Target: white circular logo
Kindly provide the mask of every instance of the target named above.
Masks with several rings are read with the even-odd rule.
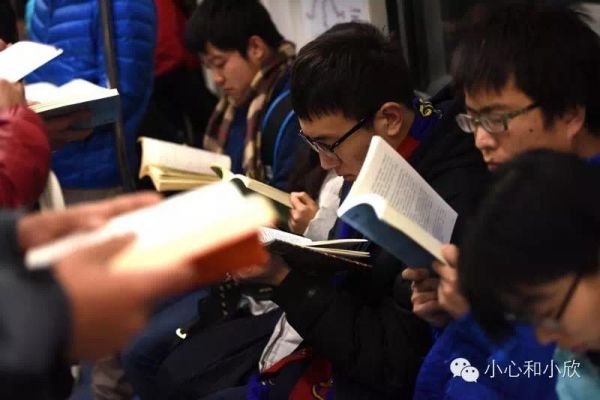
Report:
[[[461,375],[461,371],[466,367],[471,366],[470,362],[467,359],[463,358],[456,358],[451,362],[450,366],[450,370],[452,373],[454,378],[455,377],[460,377]]]

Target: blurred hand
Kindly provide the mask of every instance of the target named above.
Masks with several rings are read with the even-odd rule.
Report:
[[[280,256],[272,254],[266,265],[262,266],[252,266],[240,269],[235,273],[233,275],[234,279],[239,281],[244,280],[276,286],[280,285],[282,281],[286,278],[290,270],[287,264]]]
[[[2,51],[6,49],[9,45],[10,44],[8,44],[4,41],[1,39],[0,40],[0,51]]]
[[[0,111],[17,105],[24,105],[26,104],[23,85],[19,83],[12,83],[6,80],[0,79]]]
[[[292,192],[290,195],[290,199],[292,204],[292,208],[288,222],[288,225],[291,231],[296,234],[301,235],[306,231],[309,223],[315,216],[319,208],[316,202],[305,192]]]
[[[56,278],[65,292],[70,304],[72,319],[72,328],[69,355],[75,359],[97,359],[117,351],[123,347],[135,333],[142,329],[152,312],[156,302],[168,296],[182,293],[207,283],[201,268],[194,268],[190,265],[176,265],[154,270],[130,272],[111,272],[109,266],[110,258],[130,244],[134,236],[128,235],[111,239],[103,243],[73,252],[57,263],[53,269]]]
[[[157,194],[152,192],[146,192],[119,196],[113,199],[79,205],[66,210],[36,213],[23,216],[18,223],[17,229],[18,241],[23,251],[46,243],[77,231],[86,231],[98,228],[117,215],[155,204],[162,198]]]
[[[83,140],[91,134],[93,130],[91,129],[77,129],[71,128],[77,123],[87,120],[92,115],[86,111],[79,111],[73,113],[61,116],[46,118],[44,119],[50,144],[52,149],[55,150],[63,146],[68,143]]]
[[[428,269],[420,268],[406,268],[402,273],[403,278],[412,282],[411,285],[412,292],[411,301],[413,305],[413,312],[419,317],[435,327],[442,327],[452,320],[451,316],[442,306],[438,300],[438,289],[440,282],[437,277],[432,277],[431,273]]]
[[[442,254],[448,264],[444,264],[438,261],[434,262],[433,267],[440,277],[440,281],[437,292],[439,302],[442,306],[454,319],[458,319],[469,312],[470,307],[467,301],[461,293],[458,283],[458,271],[457,271],[459,251],[457,247],[453,245],[445,245],[442,250]]]

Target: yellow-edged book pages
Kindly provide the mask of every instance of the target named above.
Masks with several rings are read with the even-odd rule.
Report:
[[[215,259],[215,254],[218,254],[231,265],[248,266],[260,261],[262,252],[258,236],[259,227],[274,221],[275,212],[269,202],[258,196],[250,197],[243,196],[233,184],[224,182],[183,193],[169,198],[156,205],[119,216],[108,222],[105,226],[94,232],[76,234],[47,245],[28,251],[25,258],[26,264],[30,269],[41,268],[51,265],[68,253],[122,234],[135,233],[136,239],[132,244],[111,259],[110,263],[115,271],[132,271],[180,265],[187,260]],[[244,250],[247,254],[237,252],[236,248],[237,244],[243,245]],[[255,237],[254,245],[249,244],[248,239]]]
[[[441,247],[443,243],[449,243],[457,217],[456,213],[413,168],[410,164],[379,136],[375,136],[372,140],[363,166],[348,195],[337,211],[339,217],[347,223],[410,267],[430,267],[434,259],[442,261]]]
[[[228,156],[182,145],[146,137],[139,137],[142,149],[142,153],[139,177],[149,176],[158,191],[177,191],[186,190],[219,181],[220,179],[210,167],[215,166],[220,166],[227,169],[231,169],[231,160]]]
[[[290,194],[281,190],[246,176],[239,174],[233,174],[230,169],[216,164],[212,169],[223,181],[237,181],[246,188],[251,191],[257,193],[270,199],[288,208],[292,208],[290,197]]]

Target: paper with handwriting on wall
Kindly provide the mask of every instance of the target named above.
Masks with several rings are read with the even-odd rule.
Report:
[[[11,45],[4,50],[0,52],[0,78],[14,83],[19,81],[38,68],[42,66],[61,54],[63,50],[48,45],[27,41],[21,41]]]

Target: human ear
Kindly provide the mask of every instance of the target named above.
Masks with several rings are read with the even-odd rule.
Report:
[[[573,109],[567,112],[563,118],[566,124],[566,131],[568,139],[572,141],[575,137],[583,128],[585,124],[586,112],[585,108],[578,106]]]
[[[378,113],[382,119],[383,126],[380,131],[387,136],[391,138],[396,137],[402,133],[402,128],[404,120],[404,109],[399,103],[393,102],[387,102],[382,105]]]
[[[263,62],[267,56],[268,51],[268,47],[264,40],[256,35],[252,35],[248,40],[247,50],[246,54],[249,61],[254,64],[260,66]]]

